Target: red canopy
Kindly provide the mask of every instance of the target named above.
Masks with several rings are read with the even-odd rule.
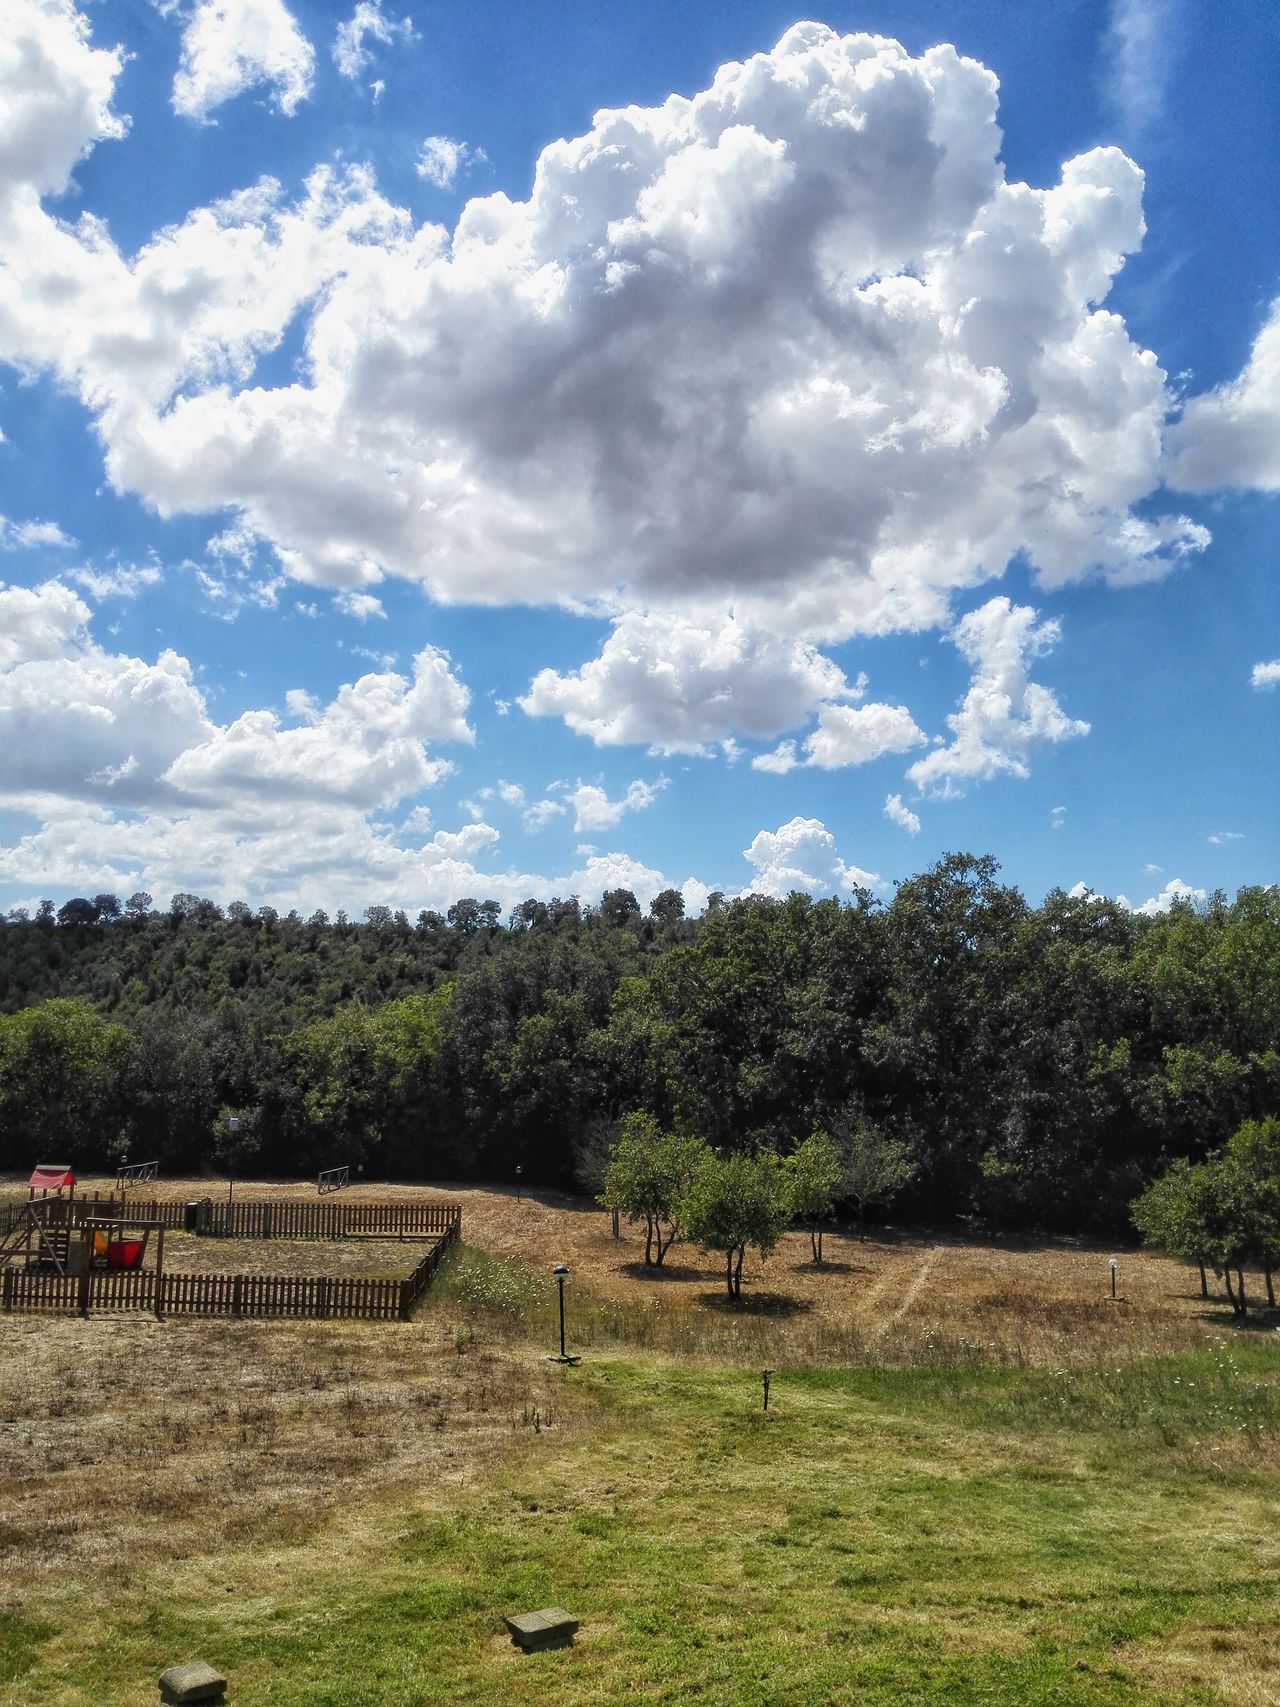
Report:
[[[76,1182],[73,1173],[64,1165],[43,1164],[36,1167],[29,1181],[29,1190],[59,1190],[74,1186]]]

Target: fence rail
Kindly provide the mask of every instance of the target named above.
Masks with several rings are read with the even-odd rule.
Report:
[[[158,1281],[154,1272],[95,1271],[85,1276],[69,1276],[7,1267],[0,1279],[0,1307],[5,1313],[43,1311],[86,1314],[96,1311],[146,1312],[161,1315],[203,1315],[268,1318],[407,1320],[439,1263],[443,1251],[457,1235],[444,1235],[405,1280],[362,1277],[229,1275],[165,1273]]]
[[[239,1238],[310,1240],[361,1238],[406,1241],[439,1237],[461,1223],[461,1205],[445,1202],[328,1202],[285,1200],[242,1200],[231,1203],[205,1198],[199,1230]],[[85,1219],[143,1218],[180,1230],[185,1226],[186,1204],[180,1200],[144,1200],[111,1196],[73,1199],[68,1203],[69,1225],[80,1226]],[[16,1222],[26,1204],[19,1204],[8,1209]],[[5,1223],[0,1219],[0,1237]]]

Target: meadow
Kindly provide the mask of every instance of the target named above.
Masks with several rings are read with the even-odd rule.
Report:
[[[1120,1251],[1119,1300],[1110,1302],[1106,1250],[1095,1245],[844,1230],[827,1238],[828,1265],[815,1272],[801,1232],[748,1272],[740,1309],[723,1302],[719,1262],[677,1243],[660,1276],[643,1270],[643,1239],[579,1199],[437,1187],[463,1203],[464,1243],[410,1324],[0,1317],[0,1705],[126,1707],[151,1700],[162,1667],[198,1654],[228,1671],[237,1707],[393,1707],[422,1702],[795,1704],[844,1703],[1273,1703],[1279,1697],[1280,1391],[1273,1320],[1236,1330],[1224,1300],[1201,1301],[1196,1272],[1151,1255]],[[391,1273],[411,1246],[243,1244],[233,1266]],[[559,1603],[583,1621],[573,1649],[522,1657],[501,1630],[500,1613]],[[554,1365],[554,1261],[567,1261],[569,1337],[580,1366]],[[165,1260],[176,1269],[225,1258],[230,1242],[175,1238]],[[244,1194],[305,1195],[298,1181]],[[764,1367],[773,1371],[768,1415],[761,1408]],[[359,1195],[399,1195],[415,1188],[360,1187]]]

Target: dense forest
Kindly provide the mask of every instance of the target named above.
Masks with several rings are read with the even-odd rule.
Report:
[[[175,896],[166,910],[142,894],[44,903],[35,919],[15,910],[0,927],[0,1169],[18,1171],[47,1158],[89,1169],[157,1157],[166,1171],[298,1172],[347,1161],[380,1176],[485,1178],[592,1184],[620,1120],[637,1110],[726,1151],[793,1150],[809,1132],[872,1129],[911,1149],[916,1171],[898,1212],[922,1217],[974,1215],[992,1226],[1095,1229],[1125,1227],[1129,1203],[1174,1157],[1205,1158],[1245,1120],[1280,1112],[1280,887],[1252,888],[1149,918],[1102,899],[1053,893],[1037,908],[1000,881],[994,859],[957,854],[897,887],[891,902],[713,897],[702,917],[685,919],[680,894],[667,890],[644,912],[629,891],[612,891],[593,909],[573,899],[523,902],[504,923],[497,903],[462,899],[444,915],[370,908],[361,922]]]

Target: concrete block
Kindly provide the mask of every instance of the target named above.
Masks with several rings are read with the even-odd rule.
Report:
[[[571,1645],[580,1622],[562,1608],[551,1607],[524,1614],[504,1617],[504,1623],[512,1637],[513,1643],[526,1652],[536,1652],[546,1649]]]
[[[169,1707],[195,1707],[199,1704],[215,1704],[223,1702],[227,1688],[227,1679],[204,1661],[195,1660],[168,1668],[159,1679],[161,1701]]]

